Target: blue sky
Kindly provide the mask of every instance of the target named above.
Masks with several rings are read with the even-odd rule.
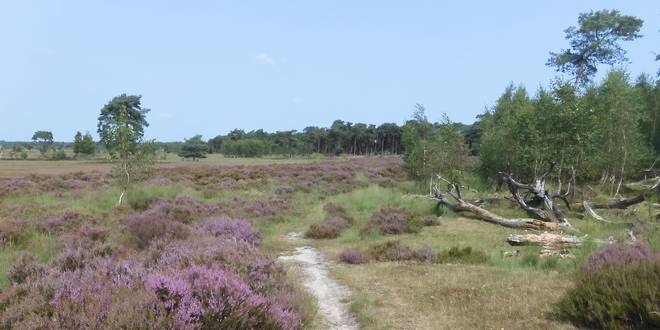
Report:
[[[99,109],[114,96],[124,92],[143,95],[143,105],[152,109],[146,136],[165,141],[182,139],[200,133],[207,139],[235,128],[276,130],[301,129],[310,125],[329,126],[334,119],[369,123],[402,122],[411,116],[415,102],[424,104],[431,120],[438,120],[444,111],[455,121],[469,123],[495,101],[508,83],[524,84],[531,92],[548,83],[557,73],[544,65],[550,52],[566,47],[563,30],[576,23],[578,14],[594,9],[614,9],[644,19],[643,39],[624,44],[631,62],[625,66],[633,75],[657,72],[660,63],[654,61],[654,52],[660,52],[660,1],[247,1],[148,1],[106,0],[54,1],[4,0],[0,4],[0,140],[28,140],[36,129],[52,130],[57,141],[71,141],[76,130],[95,132]]]

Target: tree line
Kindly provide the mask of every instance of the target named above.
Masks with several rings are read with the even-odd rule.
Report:
[[[302,155],[307,155],[315,153],[329,155],[347,154],[352,155],[397,154],[402,152],[400,141],[401,137],[402,127],[394,123],[385,123],[379,126],[371,124],[356,123],[340,120],[335,120],[330,127],[308,126],[300,132],[295,130],[281,131],[270,133],[260,129],[247,132],[240,129],[235,129],[225,135],[219,135],[209,140],[209,151],[213,153],[221,153],[228,156],[245,157],[256,157],[274,154],[287,156]]]
[[[547,65],[569,75],[569,79],[558,78],[548,87],[541,88],[531,96],[524,86],[509,85],[492,108],[479,115],[476,122],[462,130],[464,141],[460,140],[461,127],[453,124],[447,118],[442,125],[430,126],[422,108],[418,108],[413,117],[415,124],[403,128],[406,166],[413,177],[422,180],[429,180],[438,172],[457,181],[463,171],[474,168],[483,180],[492,182],[498,178],[498,173],[514,173],[517,177],[530,179],[543,172],[551,161],[557,162],[557,171],[553,175],[561,191],[563,184],[577,180],[596,181],[609,185],[612,194],[617,194],[626,177],[642,177],[646,174],[655,175],[660,144],[660,81],[644,73],[633,80],[625,70],[611,69],[602,81],[593,82],[599,64],[613,65],[627,62],[621,42],[640,38],[639,30],[644,22],[634,17],[622,15],[617,10],[602,10],[581,14],[578,19],[578,26],[564,30],[570,47],[559,52],[551,52]],[[470,155],[477,156],[476,164],[470,159]]]

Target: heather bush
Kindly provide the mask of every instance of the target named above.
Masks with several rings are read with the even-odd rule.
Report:
[[[660,260],[660,253],[655,253],[645,244],[638,243],[633,245],[623,244],[608,244],[602,251],[592,254],[582,266],[588,270],[596,270],[607,265],[620,265],[641,262],[646,262]]]
[[[555,307],[556,313],[560,318],[571,322],[578,327],[601,329],[660,329],[660,295],[658,281],[660,277],[660,263],[659,259],[631,262],[627,259],[622,260],[617,257],[615,262],[602,263],[601,255],[593,259],[598,261],[588,261],[586,266],[577,272],[574,279],[574,287],[565,293]]]
[[[403,245],[400,241],[396,240],[394,241],[388,241],[384,243],[375,245],[370,248],[370,253],[372,258],[378,261],[401,261],[410,260],[415,257],[413,250],[410,247]]]
[[[370,220],[361,230],[361,234],[366,235],[378,232],[384,235],[394,235],[408,233],[415,233],[419,232],[423,224],[421,220],[416,216],[403,208],[382,208],[373,214]]]
[[[259,200],[255,200],[250,203],[245,209],[247,213],[253,216],[259,217],[270,216],[274,216],[281,211],[276,207],[267,201]]]
[[[435,216],[426,216],[421,219],[422,226],[437,226],[441,225],[440,218]]]
[[[345,219],[347,223],[352,224],[354,223],[354,220],[348,214],[346,210],[342,207],[334,203],[329,202],[324,205],[323,209],[326,215],[326,217],[333,217]]]
[[[74,240],[68,244],[60,254],[57,260],[56,264],[61,271],[72,271],[85,268],[86,265],[98,257],[104,257],[110,255],[112,251],[111,247],[107,245],[101,245],[91,241],[81,240]]]
[[[107,227],[89,224],[85,224],[78,228],[76,232],[80,237],[94,241],[104,241],[107,237],[110,231]]]
[[[414,257],[419,261],[428,263],[433,262],[435,255],[431,247],[427,245],[422,245],[414,250]]]
[[[140,248],[146,247],[152,240],[161,238],[168,239],[183,239],[188,237],[190,231],[188,226],[164,217],[158,212],[145,211],[145,212],[132,215],[126,220],[126,227],[130,235],[133,242]]]
[[[159,241],[154,242],[146,252],[149,257],[147,265],[152,268],[163,269],[188,267],[194,263],[200,265],[205,264],[209,265],[220,264],[226,269],[242,276],[244,281],[254,289],[261,292],[272,291],[277,291],[285,282],[283,269],[277,265],[272,258],[254,246],[241,241],[221,240],[211,236],[204,236],[200,237],[192,237],[188,240],[171,242]]]
[[[344,263],[351,264],[363,264],[369,262],[370,257],[368,253],[362,251],[357,249],[346,249],[338,255],[339,261]]]
[[[31,253],[27,252],[22,252],[7,272],[7,277],[11,283],[18,284],[25,282],[29,277],[37,276],[41,275],[44,271],[43,265],[39,264],[35,258]]]
[[[338,237],[341,231],[341,228],[329,223],[326,223],[325,221],[320,223],[311,225],[305,233],[305,238],[322,239],[332,239]]]
[[[155,274],[147,277],[147,286],[164,304],[167,310],[174,315],[180,322],[202,328],[213,329],[295,329],[302,327],[297,315],[286,307],[275,304],[266,297],[253,291],[240,277],[217,267],[210,267],[194,265],[185,269],[169,274]]]
[[[183,241],[166,242],[162,240],[154,241],[149,249],[123,257],[85,253],[89,249],[67,248],[61,258],[65,263],[57,263],[35,276],[21,276],[27,279],[7,289],[0,296],[0,328],[140,328],[145,326],[156,328],[252,328],[297,329],[301,327],[300,312],[302,308],[287,282],[282,268],[275,264],[274,260],[251,245],[240,241],[230,241],[206,235]]]
[[[468,246],[463,248],[453,247],[436,255],[435,261],[439,263],[452,263],[473,264],[487,263],[490,259],[490,256],[482,251],[472,249],[472,247]]]
[[[9,220],[0,222],[0,247],[7,245],[18,245],[24,242],[28,239],[28,231],[31,227],[30,224],[24,221],[14,220]]]
[[[28,189],[38,186],[35,182],[27,178],[12,178],[8,179],[0,179],[0,196],[4,195],[4,194],[16,192],[22,190],[30,190]]]
[[[295,191],[294,187],[293,187],[289,185],[283,185],[279,187],[275,190],[276,195],[277,194],[289,194],[294,192]]]
[[[63,213],[52,216],[40,221],[36,224],[36,228],[51,234],[65,230],[69,230],[80,223],[84,218],[84,216],[76,212],[68,211]]]
[[[330,239],[338,237],[340,235],[341,231],[351,226],[355,221],[349,216],[344,208],[333,203],[327,203],[324,205],[325,217],[321,223],[311,225],[309,229],[305,232],[305,237],[319,239]]]
[[[261,236],[259,232],[254,229],[248,221],[241,219],[232,219],[224,217],[219,217],[206,220],[201,226],[201,229],[215,236],[230,239],[242,241],[257,246],[261,243]]]

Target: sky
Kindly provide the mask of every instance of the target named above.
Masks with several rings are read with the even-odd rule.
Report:
[[[558,73],[545,65],[550,53],[567,47],[563,29],[576,24],[579,13],[602,9],[616,9],[644,20],[643,38],[624,44],[631,62],[623,66],[633,75],[658,72],[660,62],[653,61],[660,50],[660,1],[357,1],[353,0],[283,1],[157,1],[99,0],[61,1],[4,0],[0,1],[0,141],[29,140],[35,130],[52,130],[56,141],[71,141],[76,131],[96,133],[97,117],[102,106],[121,93],[142,95],[143,106],[150,109],[146,137],[164,141],[181,140],[200,133],[207,139],[234,129],[301,130],[307,126],[330,126],[334,119],[379,124],[386,122],[402,123],[410,117],[417,102],[425,105],[429,119],[436,122],[446,112],[453,121],[471,123],[487,107],[491,107],[509,83],[522,84],[533,94],[539,86],[547,86]],[[609,69],[601,66],[599,77]]]

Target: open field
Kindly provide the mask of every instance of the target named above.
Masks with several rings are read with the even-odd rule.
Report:
[[[76,172],[95,172],[107,173],[112,169],[112,164],[104,159],[74,160],[41,160],[37,159],[23,160],[14,160],[0,159],[0,178],[23,176],[32,174],[47,175],[58,175]],[[225,166],[240,165],[259,165],[282,164],[300,163],[313,162],[323,160],[331,160],[331,158],[322,157],[318,158],[304,157],[287,158],[283,157],[253,158],[236,158],[224,157],[219,154],[209,154],[208,157],[195,162],[189,161],[185,161],[173,154],[169,154],[165,160],[159,160],[158,167],[169,168],[183,166],[187,167],[192,166],[219,165]]]
[[[144,249],[155,249],[152,243],[140,248],[130,221],[156,212],[159,205],[185,211],[185,220],[171,219],[196,229],[207,218],[222,216],[247,220],[261,233],[260,249],[273,258],[279,255],[291,253],[296,246],[312,246],[330,260],[330,276],[351,290],[351,310],[363,329],[505,328],[510,329],[546,328],[551,329],[573,328],[570,324],[556,321],[551,307],[572,284],[567,278],[590,253],[602,246],[591,241],[575,251],[575,259],[538,258],[539,247],[517,247],[522,255],[512,258],[504,257],[502,253],[514,250],[505,241],[507,235],[526,231],[506,228],[458,215],[448,211],[438,218],[433,201],[407,197],[424,189],[407,180],[398,158],[363,158],[342,161],[218,159],[197,163],[164,163],[157,176],[134,187],[121,208],[115,205],[118,191],[102,172],[61,176],[54,174],[65,171],[67,163],[51,162],[58,166],[38,170],[41,175],[31,179],[1,179],[0,230],[4,242],[0,254],[0,285],[6,292],[12,285],[6,275],[24,251],[29,251],[40,263],[58,268],[71,252],[73,243],[82,239],[94,249],[109,249],[111,257],[132,262],[140,259]],[[348,265],[337,262],[339,253],[348,248],[367,249],[375,245],[394,240],[412,247],[426,246],[437,252],[456,247],[470,247],[487,255],[486,261],[475,264],[408,261],[371,262],[360,265]],[[416,215],[439,220],[439,224],[423,228],[417,233],[386,236],[378,233],[364,234],[361,230],[373,214],[384,208],[402,208]],[[287,235],[292,232],[303,233],[312,225],[322,221],[326,213],[324,207],[329,203],[341,206],[354,222],[335,239],[300,239],[292,242]],[[298,289],[297,297],[289,302],[313,307],[295,309],[306,328],[323,328],[323,321],[300,284],[301,271],[291,266],[286,281]],[[574,226],[594,240],[611,238],[619,240],[626,237],[625,225],[598,223],[591,220],[572,217]],[[650,205],[642,204],[634,211],[611,211],[602,213],[609,218],[622,222],[632,218],[648,218],[652,212]],[[79,171],[98,170],[107,164],[71,162],[68,170]],[[500,204],[493,209],[508,216],[521,216],[523,212]],[[84,238],[90,227],[104,233],[101,240]],[[18,160],[2,163],[5,175],[17,168]],[[654,226],[645,239],[657,245],[659,232]],[[18,324],[14,312],[10,323],[8,310],[4,310],[3,325]],[[183,244],[192,238],[171,236],[172,244]],[[100,256],[85,256],[80,262],[88,263]],[[477,198],[479,193],[471,192],[469,198]]]

